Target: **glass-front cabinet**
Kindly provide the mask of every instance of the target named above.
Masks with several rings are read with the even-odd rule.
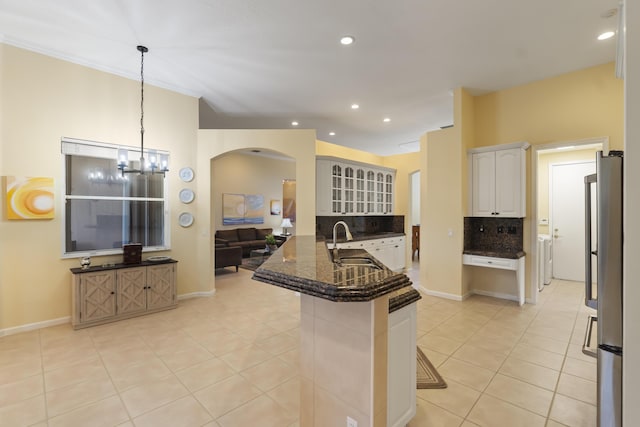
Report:
[[[317,176],[316,185],[317,207],[317,215],[365,215],[369,214],[384,215],[393,215],[393,210],[395,170],[374,165],[354,162],[347,160],[328,157],[317,157]]]

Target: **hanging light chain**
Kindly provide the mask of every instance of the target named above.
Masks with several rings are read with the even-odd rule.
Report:
[[[140,105],[141,113],[140,121],[141,147],[141,159],[144,158],[144,134],[145,130],[144,129],[144,53],[149,50],[144,46],[138,46],[137,48],[141,53],[141,101]],[[144,169],[145,165],[141,165],[141,169]]]

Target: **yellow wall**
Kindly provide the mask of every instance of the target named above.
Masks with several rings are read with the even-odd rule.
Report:
[[[381,166],[384,165],[384,157],[367,152],[338,145],[318,140],[316,143],[316,156],[330,156],[362,162]]]
[[[613,63],[601,65],[481,96],[475,97],[475,146],[485,146],[522,141],[526,141],[533,145],[543,143],[584,139],[608,135],[611,149],[623,149],[623,81],[615,77],[615,67]]]
[[[383,166],[396,169],[396,181],[394,189],[394,215],[404,215],[404,227],[406,238],[405,245],[406,243],[405,258],[406,266],[410,266],[411,262],[411,248],[412,244],[411,237],[412,230],[410,221],[411,217],[411,175],[415,172],[420,170],[420,152],[416,152],[398,155],[385,156],[383,160]]]
[[[429,133],[421,139],[422,166],[421,171],[421,225],[420,248],[420,286],[435,295],[459,299],[462,297],[462,267],[461,263],[463,246],[462,178],[461,163],[462,151],[459,128],[454,127]]]
[[[232,229],[242,227],[272,228],[275,233],[281,233],[282,214],[270,215],[270,200],[279,200],[282,207],[283,195],[283,179],[295,179],[295,165],[293,161],[239,153],[229,153],[215,158],[212,162],[212,169],[211,181],[213,198],[212,199],[212,212],[214,216],[215,230],[226,229]],[[264,198],[264,224],[253,224],[241,226],[223,226],[222,203],[223,193],[249,194],[261,194]],[[295,234],[295,223],[294,227],[288,231]]]
[[[564,151],[551,151],[538,154],[538,163],[537,172],[538,176],[537,183],[537,189],[538,195],[537,202],[538,222],[542,219],[546,219],[550,221],[549,202],[549,168],[550,164],[565,163],[581,161],[586,160],[591,161],[595,161],[595,153],[601,148],[587,148],[587,149]],[[549,234],[549,226],[538,224],[538,234]]]
[[[52,220],[28,221],[8,221],[3,207],[0,222],[0,331],[21,325],[67,318],[70,314],[71,268],[79,266],[78,259],[62,259],[64,177],[60,141],[63,136],[139,147],[140,86],[138,82],[6,45],[0,43],[0,107],[2,122],[0,137],[0,175],[47,176],[55,178],[56,194],[56,217]],[[149,147],[171,151],[171,171],[167,176],[170,194],[172,251],[167,253],[180,261],[178,265],[178,293],[190,293],[196,284],[195,260],[189,256],[191,241],[195,239],[195,230],[177,226],[179,188],[183,186],[176,174],[180,167],[194,164],[198,114],[197,99],[147,85],[145,89],[145,140]],[[117,261],[122,257],[94,257],[93,264]],[[133,71],[139,65],[131,64]]]

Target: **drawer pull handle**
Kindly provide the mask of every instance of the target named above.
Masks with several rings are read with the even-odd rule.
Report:
[[[492,261],[488,261],[489,265],[490,264],[494,263]]]

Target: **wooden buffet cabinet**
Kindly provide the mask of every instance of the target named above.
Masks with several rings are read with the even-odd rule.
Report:
[[[145,262],[131,265],[123,264],[101,267],[92,267],[85,270],[78,268],[71,269],[72,275],[72,326],[76,329],[97,325],[177,307],[176,277],[177,273],[177,260],[168,260],[160,263]]]

